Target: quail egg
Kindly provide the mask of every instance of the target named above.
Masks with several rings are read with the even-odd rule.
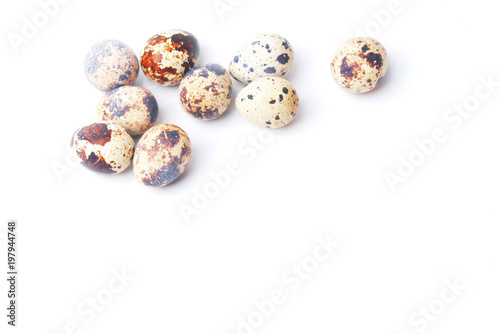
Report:
[[[130,165],[134,151],[134,141],[122,126],[108,122],[101,122],[82,127],[75,132],[71,141],[72,147],[81,161],[82,165],[94,172],[109,174],[116,174],[122,172]]]
[[[99,89],[107,91],[126,85],[132,85],[135,81],[138,75],[139,67],[139,63],[137,58],[132,49],[122,42],[115,40],[105,40],[92,46],[85,59],[84,64],[84,71],[89,82]]]
[[[185,170],[191,158],[191,144],[188,136],[185,131],[176,125],[168,124],[161,124],[153,127],[146,131],[137,144],[136,152],[133,162],[135,175],[138,181],[146,186],[161,187],[168,185],[180,176]]]
[[[191,34],[185,31],[179,30],[167,30],[156,35],[148,40],[143,50],[141,57],[141,64],[144,74],[151,80],[161,85],[169,86],[179,84],[186,73],[193,68],[199,56],[199,44],[197,39]]]
[[[371,38],[360,37],[348,40],[341,45],[336,52],[331,63],[331,72],[336,83],[341,87],[352,93],[365,93],[374,89],[386,73],[388,64],[386,51],[382,45],[377,41]]]
[[[240,91],[236,98],[236,108],[245,118],[254,123],[261,126],[271,128],[278,128],[286,125],[293,120],[296,115],[299,104],[299,99],[295,89],[290,82],[283,78],[279,77],[264,77],[254,81]]]
[[[225,112],[231,102],[232,84],[230,75],[221,65],[209,63],[209,64],[198,65],[191,69],[182,80],[179,87],[179,96],[182,107],[188,114],[198,119],[205,120],[211,120],[217,118]]]

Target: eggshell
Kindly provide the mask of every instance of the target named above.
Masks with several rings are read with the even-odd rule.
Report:
[[[191,144],[188,136],[185,131],[176,125],[168,124],[161,124],[153,127],[147,131],[138,142],[133,162],[135,175],[138,181],[147,186],[158,187],[162,187],[168,185],[180,176],[185,170],[191,158]]]
[[[336,83],[341,87],[353,93],[365,93],[374,89],[385,75],[388,66],[386,50],[379,42],[371,38],[360,37],[348,40],[341,45],[336,52],[331,63],[331,72]]]
[[[99,120],[112,122],[123,126],[128,133],[133,136],[142,134],[156,123],[158,116],[158,105],[156,99],[150,91],[142,87],[128,86],[123,86],[112,91],[104,95],[99,102],[97,106],[97,116]]]
[[[193,68],[199,56],[199,47],[198,40],[191,34],[185,31],[179,30],[168,30],[154,36],[148,40],[141,54],[141,62],[142,70],[149,79],[159,84],[167,86],[179,84],[186,73]]]
[[[73,136],[71,144],[77,155],[80,159],[83,166],[94,172],[109,174],[116,174],[122,172],[130,165],[134,151],[134,141],[124,128],[119,125],[108,122],[98,122],[78,129]]]
[[[299,98],[292,84],[283,78],[277,77],[264,77],[254,81],[240,91],[236,98],[236,108],[244,117],[254,123],[264,127],[273,128],[278,128],[286,125],[293,120],[298,109],[299,103]]]
[[[205,120],[211,120],[217,118],[225,112],[231,102],[232,84],[230,75],[221,65],[209,63],[209,64],[198,65],[191,69],[182,80],[179,87],[179,96],[182,107],[188,114],[198,119]]]
[[[283,77],[290,72],[294,59],[294,52],[289,42],[283,37],[276,34],[267,33],[257,35],[252,39],[244,43],[236,52],[233,56],[229,66],[229,73],[237,80],[245,84],[247,84],[261,77],[274,76]]]
[[[107,91],[126,85],[132,85],[135,81],[138,75],[139,67],[139,63],[137,58],[132,49],[122,42],[115,40],[105,40],[92,46],[85,59],[84,64],[84,71],[89,82],[99,89]]]

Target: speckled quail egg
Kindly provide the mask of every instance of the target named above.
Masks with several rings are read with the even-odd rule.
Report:
[[[292,84],[283,78],[277,77],[264,77],[254,81],[240,91],[236,99],[236,108],[245,118],[258,125],[270,128],[278,128],[286,125],[295,117],[299,103],[299,98]]]
[[[109,121],[123,126],[128,133],[133,136],[142,134],[156,123],[158,116],[158,105],[156,100],[152,93],[145,88],[133,86],[123,86],[105,94],[98,103],[97,108],[97,116],[99,120]]]
[[[294,52],[289,42],[284,38],[276,34],[268,33],[264,34],[260,34],[256,36],[242,45],[233,56],[229,66],[229,72],[235,79],[245,84],[249,83],[259,78],[269,76],[274,76],[283,77],[290,72],[294,58]]]
[[[341,45],[336,52],[331,63],[331,71],[335,81],[341,87],[353,93],[365,93],[374,89],[386,73],[388,64],[386,51],[382,45],[375,39],[361,37],[348,40]]]
[[[122,42],[115,40],[105,40],[92,46],[85,59],[84,64],[84,70],[88,80],[96,87],[102,90],[108,91],[126,85],[132,85],[135,81],[138,75],[139,69],[139,63],[137,58],[132,49]]]
[[[167,30],[156,35],[148,40],[142,52],[141,59],[142,70],[149,79],[159,84],[167,86],[179,84],[186,73],[193,68],[199,56],[199,44],[197,39],[191,34],[185,31],[179,30]]]
[[[77,155],[80,159],[83,166],[94,172],[109,174],[116,174],[122,172],[130,165],[134,151],[134,141],[124,128],[119,125],[108,122],[101,122],[85,126],[77,130],[73,136],[71,144]]]
[[[185,170],[191,158],[191,144],[188,136],[185,131],[176,125],[168,124],[161,124],[153,127],[144,133],[137,145],[136,152],[133,162],[135,175],[138,181],[147,186],[158,187],[162,187],[168,185],[180,176]]]
[[[188,114],[198,119],[205,120],[211,120],[217,118],[225,112],[231,102],[232,84],[230,75],[221,65],[209,63],[209,64],[198,65],[191,69],[182,80],[179,87],[179,96],[182,107]]]

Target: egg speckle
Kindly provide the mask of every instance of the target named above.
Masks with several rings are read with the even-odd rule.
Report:
[[[293,120],[296,115],[299,104],[299,99],[294,87],[286,79],[278,77],[265,77],[254,81],[246,87],[242,89],[236,98],[236,108],[245,118],[254,123],[264,127],[273,128],[278,128],[286,125]]]
[[[386,73],[388,64],[386,51],[382,45],[376,40],[369,38],[360,37],[349,40],[343,43],[336,52],[331,63],[331,72],[336,83],[341,87],[353,93],[365,93],[374,89]]]
[[[141,64],[144,74],[151,80],[159,84],[168,86],[179,84],[186,73],[193,68],[199,56],[199,44],[197,39],[190,33],[180,30],[168,30],[154,36],[148,40],[143,50],[141,57]]]
[[[123,86],[105,94],[98,103],[97,108],[97,116],[99,120],[112,122],[123,126],[128,133],[133,136],[142,134],[156,123],[158,116],[158,105],[156,99],[150,91],[142,87],[130,86]]]
[[[176,125],[168,124],[161,124],[153,127],[144,133],[137,145],[136,152],[133,162],[135,175],[138,181],[146,186],[161,187],[168,185],[180,176],[185,170],[191,158],[191,144],[188,136],[185,131]]]
[[[102,90],[108,91],[126,85],[132,85],[135,81],[138,75],[139,67],[139,63],[137,58],[132,49],[120,41],[114,40],[106,40],[92,46],[85,59],[84,64],[84,69],[87,79],[96,87]]]
[[[116,174],[122,172],[130,165],[134,151],[134,141],[124,128],[119,125],[108,122],[101,122],[85,126],[77,130],[73,136],[72,141],[72,147],[81,161],[82,165],[94,172],[109,174]]]
[[[210,63],[208,64],[198,65],[191,69],[182,80],[179,87],[179,99],[184,110],[190,115],[198,119],[205,120],[211,120],[217,118],[225,112],[231,101],[232,85],[231,78],[227,71],[220,65]]]
[[[265,34],[260,34],[243,44],[236,52],[231,59],[229,70],[230,74],[237,80],[245,84],[247,84],[261,77],[272,76],[284,77],[290,72],[294,59],[294,52],[289,42],[284,38],[276,34],[267,33]]]

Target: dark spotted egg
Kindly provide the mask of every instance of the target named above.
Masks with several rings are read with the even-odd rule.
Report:
[[[188,72],[181,82],[179,88],[179,96],[182,107],[188,114],[198,119],[205,120],[211,120],[217,118],[225,112],[231,102],[232,84],[230,75],[221,65],[209,63],[209,64],[198,65]]]
[[[156,35],[148,40],[142,52],[141,59],[141,64],[144,74],[151,80],[159,84],[167,86],[179,84],[186,73],[193,68],[199,56],[199,44],[197,39],[191,34],[185,31],[179,30],[167,30]]]
[[[168,185],[180,176],[185,170],[191,158],[191,144],[188,136],[185,131],[176,125],[168,124],[161,124],[153,127],[144,133],[137,145],[136,151],[133,162],[135,175],[138,181],[146,186],[161,187]]]
[[[254,81],[240,91],[236,99],[236,108],[245,118],[254,123],[261,126],[271,128],[278,128],[286,125],[293,120],[296,115],[299,104],[299,98],[293,86],[286,79],[278,77],[265,77]]]
[[[99,120],[112,122],[123,126],[128,133],[133,136],[142,134],[156,123],[158,116],[158,105],[155,98],[151,92],[145,88],[133,86],[123,86],[105,94],[98,103],[97,108],[97,116]]]
[[[114,40],[105,40],[92,46],[85,59],[84,64],[84,69],[87,79],[96,87],[102,90],[108,91],[126,85],[132,85],[135,81],[138,75],[139,67],[139,63],[137,58],[132,49],[120,41]]]
[[[283,37],[279,35],[270,33],[260,34],[243,44],[232,57],[229,67],[230,74],[237,80],[245,84],[247,84],[259,78],[269,76],[274,76],[283,77],[290,72],[294,59],[294,52],[289,42]]]
[[[116,174],[122,172],[130,165],[134,151],[134,141],[124,128],[119,125],[108,122],[101,122],[85,126],[77,130],[73,136],[71,144],[83,166],[94,172],[109,174]]]
[[[341,45],[335,53],[331,65],[331,72],[336,83],[341,87],[352,93],[365,93],[374,89],[386,73],[388,65],[386,51],[382,45],[375,39],[361,37],[348,40]]]

